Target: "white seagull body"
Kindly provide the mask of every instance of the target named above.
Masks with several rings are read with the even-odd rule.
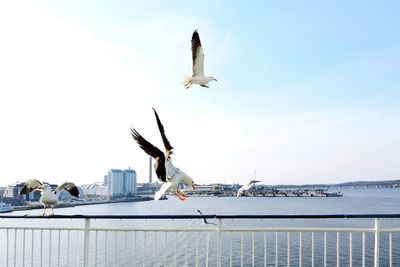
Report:
[[[173,190],[180,200],[186,200],[188,196],[184,195],[178,188],[179,184],[186,183],[184,184],[191,185],[193,189],[195,189],[194,182],[187,174],[177,168],[173,165],[170,157],[173,153],[172,150],[173,148],[166,137],[163,126],[161,122],[155,109],[153,108],[157,122],[158,127],[166,150],[165,154],[160,150],[145,139],[132,127],[131,132],[133,138],[144,151],[155,159],[154,169],[158,177],[159,181],[163,183],[159,191],[155,193],[154,198],[155,200],[159,200],[168,190]]]
[[[167,159],[166,163],[166,167],[167,175],[168,182],[162,184],[160,190],[155,193],[154,198],[155,200],[159,200],[168,190],[173,190],[180,200],[186,200],[188,196],[184,195],[178,188],[180,184],[184,184],[191,185],[193,189],[195,189],[193,180],[185,173],[174,166],[171,159]]]
[[[193,62],[192,69],[192,76],[186,77],[184,81],[184,85],[186,89],[190,88],[192,84],[198,84],[203,87],[209,88],[209,81],[218,81],[214,77],[210,76],[204,76],[204,55],[200,40],[199,34],[196,29],[193,33],[191,42],[192,58]]]
[[[236,198],[239,198],[243,192],[249,189],[256,183],[260,182],[262,181],[251,180],[253,181],[251,181],[248,183],[244,185],[239,189],[237,193]]]
[[[72,196],[79,197],[79,191],[75,184],[70,182],[66,182],[56,188],[55,191],[52,191],[50,185],[46,184],[42,184],[42,183],[35,179],[29,179],[25,184],[20,193],[20,195],[24,194],[28,194],[34,191],[41,191],[41,196],[39,200],[44,208],[43,213],[40,215],[43,216],[46,214],[46,209],[50,206],[52,210],[52,215],[54,215],[54,210],[53,210],[55,206],[58,202],[59,194],[60,196],[61,191],[65,190],[69,192]]]

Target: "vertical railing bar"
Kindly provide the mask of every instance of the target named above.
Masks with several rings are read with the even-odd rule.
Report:
[[[232,237],[233,233],[231,231],[230,234],[230,252],[229,256],[230,260],[230,267],[232,267],[232,263],[233,265],[232,260],[232,249],[233,251],[232,246]]]
[[[375,218],[375,236],[374,253],[374,267],[379,267],[380,251],[380,247],[379,249],[380,243],[380,228],[379,219],[377,218]]]
[[[299,267],[302,267],[302,232],[299,232]]]
[[[79,237],[79,232],[80,231],[76,230],[76,240],[75,245],[76,243],[75,247],[76,245],[76,266],[78,267],[79,263],[79,255],[78,251],[79,251],[78,245]]]
[[[104,241],[104,266],[106,267],[107,265],[107,247],[108,235],[108,231],[105,230],[104,232],[105,236]]]
[[[61,250],[60,252],[61,249],[60,248],[61,244],[60,239],[61,235],[61,231],[59,228],[58,233],[58,249],[57,262],[57,266],[59,267],[60,265],[60,258],[61,252],[60,254]]]
[[[204,266],[208,267],[209,265],[209,251],[210,235],[208,231],[207,233],[207,237],[206,252],[206,265]]]
[[[185,230],[185,240],[184,255],[184,260],[185,264],[184,266],[186,267],[187,265],[187,232]]]
[[[85,218],[84,227],[84,245],[83,252],[84,256],[83,263],[85,267],[88,266],[89,261],[89,257],[90,233],[90,218]]]
[[[125,266],[128,266],[127,253],[127,233],[128,232],[124,231],[124,244],[125,242],[124,247],[124,262]]]
[[[177,267],[177,234],[179,233],[175,232],[175,246],[174,261],[174,266]]]
[[[252,232],[252,267],[256,266],[255,265],[255,234],[256,233]]]
[[[14,257],[13,261],[14,267],[16,267],[16,259],[17,243],[17,229],[15,229],[14,232],[14,244],[13,259]]]
[[[196,249],[195,254],[196,252],[195,261],[196,259],[195,266],[198,267],[199,262],[199,258],[198,249],[199,249],[198,238],[199,233],[197,231],[196,234]]]
[[[221,267],[221,260],[222,254],[221,233],[222,223],[222,219],[219,218],[218,220],[217,235],[217,267]]]
[[[31,230],[32,235],[31,240],[31,267],[33,267],[34,253],[34,229]]]
[[[137,261],[137,249],[138,251],[137,246],[137,231],[134,231],[134,262],[133,260],[134,266]]]
[[[43,231],[41,228],[40,233],[40,266],[44,265],[43,264]]]
[[[243,258],[244,254],[243,256],[244,252],[243,245],[243,231],[241,234],[241,267],[243,267],[243,262],[244,258],[243,260],[244,256]]]
[[[6,234],[7,245],[6,254],[6,266],[8,266],[9,260],[9,230],[7,227]]]
[[[340,232],[337,232],[336,245],[336,250],[337,254],[336,252],[337,256],[336,254],[337,267],[340,267]]]
[[[51,256],[52,254],[52,234],[53,230],[49,230],[49,248],[48,250],[49,254],[48,258],[49,262],[49,266],[52,266],[51,262],[52,258]]]
[[[26,233],[26,229],[23,230],[23,235],[22,250],[22,266],[25,266],[25,245]]]
[[[144,231],[144,249],[143,260],[144,266],[147,266],[147,260],[146,262],[147,254],[147,231]]]
[[[167,232],[164,232],[164,266],[167,266],[167,259],[166,255],[167,245],[166,247],[167,239]]]
[[[264,239],[264,267],[268,266],[267,265],[267,233],[265,232],[263,233]]]
[[[287,266],[290,267],[290,232],[287,232]]]
[[[392,267],[392,233],[389,233],[389,266]]]
[[[353,262],[352,257],[352,232],[350,232],[349,235],[349,267],[352,267],[352,260]]]
[[[70,248],[70,230],[68,230],[67,241],[67,255],[66,253],[67,261],[67,266],[69,266],[69,262]]]
[[[275,266],[278,267],[278,232],[275,232]]]
[[[365,248],[366,250],[365,245],[365,238],[366,234],[364,231],[362,234],[362,267],[365,267]]]
[[[314,232],[311,232],[311,266],[314,267]]]
[[[26,229],[23,229],[23,234],[22,249],[22,266],[25,266],[25,245],[26,233]]]
[[[97,266],[98,249],[98,230],[95,230],[95,243],[94,241],[95,247],[94,263],[94,266]]]
[[[324,244],[324,267],[328,266],[327,265],[327,232],[324,232],[324,242],[323,240]]]
[[[156,251],[157,237],[157,233],[155,230],[154,235],[154,247],[153,245],[154,249],[153,247],[154,253],[154,261],[153,266],[155,267],[156,265]]]
[[[116,250],[117,246],[117,232],[118,231],[114,230],[114,243],[113,258],[113,266],[116,267],[116,261],[117,259],[116,254],[117,248]]]

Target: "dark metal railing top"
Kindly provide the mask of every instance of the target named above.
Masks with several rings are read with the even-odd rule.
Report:
[[[85,215],[81,214],[71,215],[48,215],[44,216],[34,215],[10,215],[0,215],[0,219],[205,219],[275,219],[332,219],[355,218],[400,218],[400,214],[281,214],[263,214],[241,215],[227,215],[219,214],[197,215]]]

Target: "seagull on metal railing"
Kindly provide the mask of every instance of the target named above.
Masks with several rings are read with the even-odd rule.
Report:
[[[244,185],[239,189],[237,193],[236,198],[239,198],[243,192],[249,189],[253,186],[256,185],[254,184],[262,181],[253,180]]]
[[[190,88],[192,84],[198,84],[203,87],[209,88],[209,82],[218,80],[211,76],[204,76],[204,56],[198,32],[196,29],[193,33],[191,42],[192,58],[193,62],[192,69],[192,76],[185,77],[184,81],[184,85],[186,89]]]
[[[54,215],[54,208],[58,201],[59,196],[61,191],[65,190],[75,197],[79,197],[79,191],[75,184],[71,182],[66,182],[59,186],[58,186],[53,192],[49,184],[42,183],[35,179],[28,179],[19,194],[28,194],[34,191],[41,191],[41,196],[39,200],[44,208],[43,212],[40,216],[45,216],[47,207],[51,207],[52,215]]]
[[[159,149],[153,145],[145,139],[131,126],[131,134],[133,138],[144,151],[149,155],[155,158],[154,168],[159,181],[163,183],[159,191],[155,192],[154,199],[159,200],[168,190],[172,190],[175,194],[180,200],[186,200],[188,196],[182,193],[178,188],[180,184],[186,184],[191,186],[195,190],[194,182],[192,178],[185,173],[174,166],[171,159],[171,155],[173,154],[172,149],[173,149],[165,135],[164,128],[161,122],[155,109],[153,108],[157,122],[158,127],[166,150],[165,154]]]

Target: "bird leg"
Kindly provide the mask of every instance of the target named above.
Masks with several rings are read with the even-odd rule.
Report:
[[[39,216],[43,216],[41,217],[45,216],[46,212],[46,210],[47,206],[44,206],[44,208],[43,213]]]
[[[51,206],[51,207],[52,214],[50,214],[54,216],[54,206]]]
[[[189,197],[185,195],[178,190],[176,190],[175,194],[176,194],[178,198],[182,201],[186,200],[186,199]]]
[[[189,81],[189,82],[185,84],[186,89],[190,88],[192,84],[192,81]]]
[[[185,200],[189,197],[188,196],[184,194],[179,190],[178,191],[177,189],[176,194],[180,200]]]

